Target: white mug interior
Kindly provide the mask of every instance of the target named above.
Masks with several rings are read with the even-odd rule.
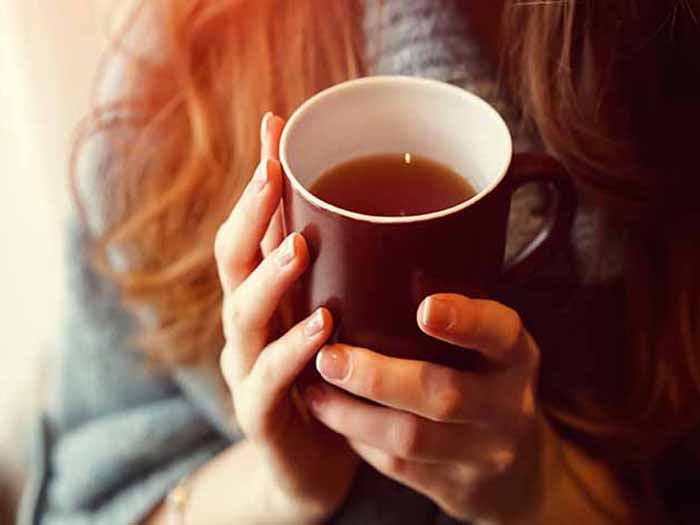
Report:
[[[308,100],[295,111],[285,126],[280,145],[280,158],[285,172],[295,189],[315,205],[357,220],[398,223],[425,220],[450,214],[475,203],[499,184],[507,172],[512,156],[512,141],[507,125],[495,109],[476,95],[446,83],[414,77],[369,77],[348,81],[321,92]],[[476,196],[453,207],[423,215],[394,217],[370,216],[338,208],[314,196],[308,189],[322,173],[339,164],[355,158],[382,153],[422,155],[447,166],[465,178],[477,192]]]

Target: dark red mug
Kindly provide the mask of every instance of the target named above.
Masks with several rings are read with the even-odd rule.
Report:
[[[371,77],[346,82],[319,93],[296,110],[285,127],[280,144],[280,157],[285,175],[283,204],[286,230],[303,233],[311,253],[311,265],[289,296],[295,322],[322,305],[330,308],[335,320],[334,340],[371,349],[390,356],[429,361],[461,369],[473,367],[475,355],[430,338],[418,330],[416,310],[425,297],[435,293],[457,293],[472,297],[487,297],[496,287],[519,277],[544,261],[568,236],[572,223],[575,200],[570,178],[558,163],[545,155],[512,154],[512,141],[507,125],[495,109],[475,95],[451,85],[435,81],[411,77]],[[326,203],[307,190],[324,171],[344,161],[370,154],[407,152],[422,155],[442,163],[468,179],[478,195],[451,208],[423,215],[390,217],[361,215]],[[542,182],[552,195],[549,218],[542,231],[511,261],[503,263],[511,197],[517,188],[529,182]]]

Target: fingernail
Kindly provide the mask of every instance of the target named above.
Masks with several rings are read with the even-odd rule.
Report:
[[[326,347],[317,354],[316,366],[318,370],[324,378],[332,380],[341,381],[348,376],[350,369],[349,357],[346,350],[339,348],[334,348]]]
[[[304,398],[307,402],[312,408],[317,409],[323,403],[325,396],[325,392],[322,386],[318,384],[313,384],[306,387],[303,393]]]
[[[279,266],[285,266],[294,260],[296,253],[295,240],[295,236],[296,235],[292,234],[284,241],[278,252],[277,259]]]
[[[435,297],[429,297],[423,305],[422,320],[423,324],[431,328],[448,331],[453,327],[456,321],[456,312],[453,304],[448,300]]]
[[[307,322],[304,328],[305,335],[308,337],[312,337],[318,334],[323,331],[325,323],[325,319],[322,310],[318,309]]]
[[[268,128],[270,119],[274,116],[272,112],[266,112],[261,120],[260,135],[261,144],[264,144],[266,141]]]
[[[251,182],[251,186],[256,193],[260,193],[267,183],[269,179],[268,172],[268,161],[264,158],[259,164],[256,169]]]

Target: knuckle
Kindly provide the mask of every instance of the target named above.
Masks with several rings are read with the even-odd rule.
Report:
[[[223,302],[221,310],[221,321],[223,333],[227,343],[233,337],[230,321],[229,323],[230,316],[231,300],[226,296],[224,296]]]
[[[512,466],[514,464],[516,455],[514,447],[510,446],[506,446],[493,451],[485,460],[484,464],[482,467],[486,474],[491,475],[497,475],[506,473]]]
[[[247,325],[247,309],[243,306],[242,302],[239,298],[239,294],[238,289],[230,294],[225,310],[226,317],[223,323],[235,328],[244,329]]]
[[[507,308],[502,320],[501,334],[503,339],[503,347],[506,357],[516,351],[519,347],[524,335],[524,326],[521,318],[519,314],[510,308]]]
[[[459,419],[463,411],[464,401],[464,396],[460,391],[454,388],[445,388],[441,393],[436,396],[435,412],[438,420],[443,421],[451,421]]]
[[[396,454],[400,457],[405,458],[415,457],[419,449],[420,443],[420,434],[419,430],[420,426],[417,418],[411,415],[407,415],[395,422],[391,428],[391,436],[392,444]]]
[[[465,400],[460,378],[456,372],[447,368],[440,367],[427,363],[422,363],[420,372],[421,382],[423,393],[423,398],[430,400],[431,407],[430,409],[434,418],[439,421],[444,421],[453,420],[459,418],[463,411]]]
[[[355,361],[355,367],[351,367],[349,372],[348,381],[352,381],[359,380],[361,393],[371,398],[381,397],[383,390],[384,378],[378,367],[364,367],[365,369],[359,375],[357,372],[357,358]]]
[[[229,234],[229,230],[227,223],[223,223],[219,228],[216,233],[214,241],[214,252],[215,258],[221,266],[225,266],[230,260],[233,251],[230,249]]]

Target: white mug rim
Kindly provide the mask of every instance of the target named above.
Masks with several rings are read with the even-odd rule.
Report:
[[[350,80],[325,89],[308,99],[295,110],[285,125],[280,141],[280,161],[285,175],[293,187],[306,201],[323,210],[357,221],[379,224],[402,224],[424,222],[450,216],[472,206],[484,198],[499,186],[507,173],[512,161],[513,150],[512,139],[508,127],[503,118],[493,106],[478,96],[457,86],[440,81],[418,77],[400,76],[372,76]],[[508,138],[505,145],[507,149],[505,157],[507,161],[500,169],[498,176],[482,190],[471,198],[451,207],[429,213],[407,216],[381,216],[358,213],[327,203],[310,192],[297,178],[289,166],[287,148],[289,137],[301,116],[319,102],[327,97],[365,85],[378,85],[387,83],[402,84],[419,84],[446,91],[450,91],[464,99],[465,103],[475,104],[494,116],[505,132],[504,137]]]

